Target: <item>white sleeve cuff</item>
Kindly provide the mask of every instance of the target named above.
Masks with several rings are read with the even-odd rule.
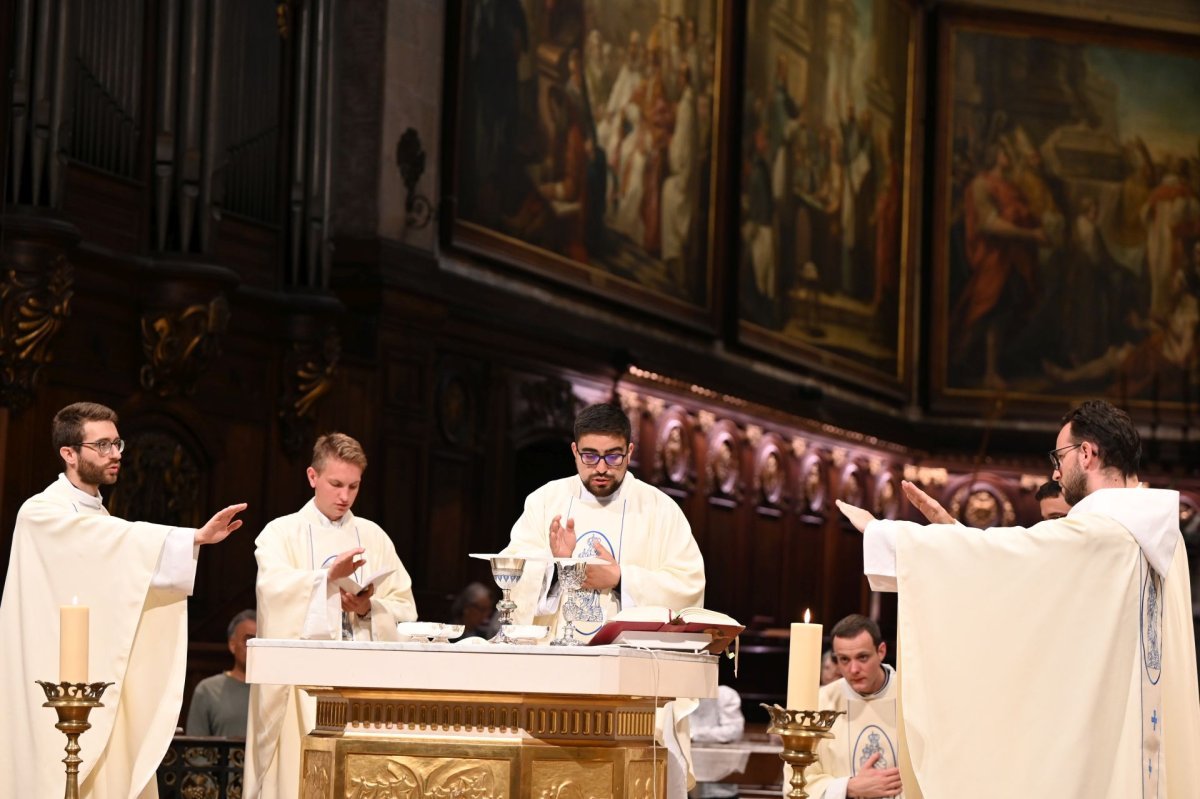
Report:
[[[869,523],[864,531],[863,553],[864,571],[873,590],[893,592],[897,591],[896,550],[896,524],[888,520],[876,520]]]
[[[190,596],[194,590],[198,553],[199,548],[194,542],[196,530],[192,528],[172,528],[167,534],[156,569],[151,579],[151,588],[178,592]]]
[[[561,585],[553,582],[553,578],[557,567],[556,562],[549,562],[545,569],[543,576],[543,582],[536,610],[536,615],[555,615],[558,611],[562,595]]]
[[[312,583],[304,623],[299,638],[306,640],[335,640],[341,638],[341,611],[340,594],[336,585],[327,579],[327,569],[318,569],[315,574]]]
[[[821,799],[846,799],[849,777],[844,777],[840,778],[836,778],[828,782]]]

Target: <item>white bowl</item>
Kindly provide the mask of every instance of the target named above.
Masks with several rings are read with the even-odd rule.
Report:
[[[504,636],[515,642],[525,644],[530,644],[535,643],[546,636],[550,628],[544,625],[510,625],[502,625],[501,630]]]

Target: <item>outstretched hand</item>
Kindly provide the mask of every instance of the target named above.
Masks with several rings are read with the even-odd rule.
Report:
[[[366,561],[359,557],[365,552],[365,548],[357,547],[341,552],[329,565],[327,573],[328,580],[337,580],[350,575]]]
[[[194,536],[194,543],[198,545],[216,544],[222,541],[230,534],[242,526],[243,520],[233,518],[247,507],[247,503],[239,503],[225,508],[218,512],[203,526],[197,530]]]
[[[901,484],[902,489],[912,505],[932,524],[954,524],[956,520],[943,506],[910,481],[904,480]]]
[[[868,510],[851,505],[840,500],[835,500],[836,506],[859,532],[864,532],[866,527],[870,522],[875,521],[875,518]]]

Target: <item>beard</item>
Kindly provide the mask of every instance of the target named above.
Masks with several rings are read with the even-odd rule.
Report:
[[[608,483],[602,486],[598,486],[593,482],[598,475],[593,475],[584,480],[584,487],[594,496],[600,498],[611,496],[620,487],[622,480],[614,478],[611,474],[604,475],[609,479]]]
[[[1060,484],[1063,498],[1069,505],[1073,506],[1083,499],[1087,494],[1087,480],[1082,470],[1075,470],[1069,475],[1063,475]]]
[[[111,464],[98,465],[81,459],[78,464],[77,471],[80,481],[88,485],[111,485],[117,483],[117,474],[110,474],[106,471]]]

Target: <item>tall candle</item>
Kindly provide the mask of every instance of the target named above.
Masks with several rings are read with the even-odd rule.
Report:
[[[88,678],[89,638],[89,608],[76,603],[68,606],[60,606],[60,682],[77,683],[86,683]]]
[[[819,677],[821,665],[822,625],[809,623],[811,613],[806,609],[803,623],[791,623],[787,695],[787,708],[797,710],[816,710],[818,706]]]

